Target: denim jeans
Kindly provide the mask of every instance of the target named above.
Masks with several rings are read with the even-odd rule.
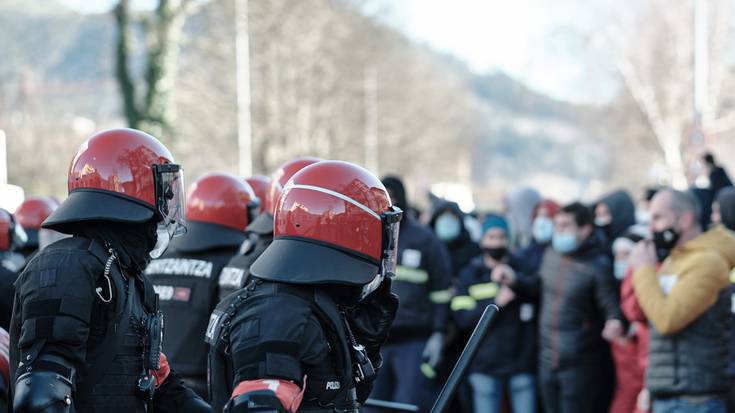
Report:
[[[474,409],[475,413],[500,413],[502,408],[502,399],[505,387],[508,386],[508,391],[512,407],[514,413],[536,413],[536,380],[534,375],[530,374],[520,374],[507,378],[501,378],[478,373],[472,373],[469,377],[469,381],[473,391]]]
[[[712,397],[680,397],[678,398],[658,399],[653,401],[652,409],[654,413],[726,413],[726,406],[724,398]]]

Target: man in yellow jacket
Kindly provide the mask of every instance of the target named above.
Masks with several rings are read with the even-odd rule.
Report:
[[[724,394],[728,390],[727,367],[731,324],[729,286],[729,271],[735,264],[735,238],[731,232],[719,226],[703,233],[699,223],[699,206],[695,197],[687,192],[665,189],[657,193],[650,204],[652,240],[641,241],[634,250],[629,263],[634,268],[633,283],[636,296],[652,327],[649,348],[649,361],[646,373],[646,387],[653,398],[653,413],[684,412],[725,413]]]

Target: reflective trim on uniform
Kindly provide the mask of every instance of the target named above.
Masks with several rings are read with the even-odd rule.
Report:
[[[431,302],[439,304],[445,304],[450,302],[452,298],[452,292],[449,290],[440,290],[438,291],[433,291],[429,293],[429,298]]]
[[[227,287],[240,288],[241,283],[245,273],[244,269],[233,267],[226,267],[222,269],[218,282],[219,287]]]
[[[374,216],[378,220],[382,221],[380,216],[374,211],[368,207],[361,203],[341,193],[324,188],[316,186],[311,185],[295,184],[290,180],[284,189],[284,191],[292,188],[295,189],[299,189],[310,190],[319,192],[334,196],[352,204]]]
[[[434,369],[427,363],[422,363],[420,367],[420,369],[422,373],[425,377],[429,379],[433,379],[436,377],[436,373]]]
[[[213,263],[208,261],[194,259],[180,258],[162,258],[151,261],[145,270],[146,275],[168,275],[187,276],[205,278],[211,278],[213,267]]]
[[[453,311],[471,310],[475,308],[477,304],[476,300],[469,296],[464,295],[460,296],[455,296],[451,301],[450,309]]]
[[[730,276],[730,281],[731,283],[735,283],[735,268],[731,271]]]
[[[428,282],[429,276],[427,272],[421,269],[403,266],[399,265],[396,269],[396,274],[395,281],[400,281],[417,284],[424,284]]]
[[[473,285],[468,288],[469,295],[476,300],[481,300],[493,298],[497,295],[498,289],[498,284],[492,282],[488,283],[484,283],[478,284]]]

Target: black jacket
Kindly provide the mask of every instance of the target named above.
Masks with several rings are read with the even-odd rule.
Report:
[[[537,297],[519,295],[514,300],[502,307],[495,320],[490,334],[484,341],[471,367],[472,371],[495,376],[507,376],[523,373],[532,373],[536,371],[537,329],[536,315],[537,311]],[[490,277],[492,270],[486,266],[482,256],[475,258],[460,274],[457,292],[452,301],[452,314],[457,326],[465,332],[471,332],[479,320],[486,306],[495,302],[495,298],[500,286],[492,281]],[[535,284],[533,278],[517,271],[518,266],[511,262],[511,267],[515,269],[518,279],[517,284]]]
[[[617,190],[601,198],[595,205],[600,204],[605,204],[610,212],[612,219],[610,225],[602,228],[597,227],[598,231],[603,235],[607,245],[610,249],[612,244],[618,237],[624,234],[627,229],[636,224],[635,213],[635,206],[632,199],[628,193],[622,190]]]
[[[14,292],[13,285],[18,276],[18,273],[11,271],[0,264],[0,327],[8,331],[9,329],[10,321],[12,313],[12,309]]]
[[[223,299],[237,290],[243,287],[248,283],[250,276],[250,267],[272,242],[273,238],[273,233],[263,234],[257,234],[252,232],[248,234],[248,239],[244,241],[238,252],[232,256],[223,269],[218,281],[219,285],[219,300]]]
[[[396,318],[392,326],[389,341],[394,342],[410,339],[426,339],[433,331],[445,332],[449,318],[449,312],[451,273],[449,256],[442,242],[426,227],[409,218],[401,221],[398,248],[398,257],[396,277],[393,283],[393,291],[400,297],[400,303]]]
[[[600,335],[607,319],[623,319],[619,306],[619,295],[612,272],[610,261],[600,240],[594,236],[590,236],[575,252],[569,255],[563,255],[550,248],[546,250],[539,273],[541,285],[541,305],[539,325],[539,362],[543,368],[562,368],[607,354],[608,345]]]
[[[715,196],[720,190],[724,188],[733,186],[732,182],[724,168],[718,165],[712,167],[709,177],[710,185],[710,189]]]
[[[220,412],[231,396],[233,390],[240,382],[268,378],[292,381],[300,386],[305,386],[300,412],[333,412],[335,405],[344,405],[347,390],[352,386],[352,366],[344,324],[336,305],[325,288],[311,286],[303,286],[269,282],[254,279],[246,287],[227,297],[220,303],[212,314],[206,338],[210,345],[209,362],[210,392],[212,396],[212,412]],[[367,381],[358,386],[358,397],[366,398],[370,388],[363,390],[363,386],[373,386]]]
[[[210,315],[219,301],[218,281],[223,267],[236,252],[236,246],[227,248],[223,247],[204,251],[191,251],[169,250],[160,258],[152,261],[146,269],[145,274],[149,277],[160,300],[160,308],[169,327],[166,331],[166,338],[163,343],[163,351],[167,355],[170,365],[180,373],[190,387],[200,395],[206,397],[206,380],[208,347],[203,339]]]
[[[10,354],[11,382],[23,373],[47,369],[39,363],[47,356],[61,356],[64,365],[76,369],[73,399],[75,411],[96,411],[129,413],[146,411],[144,404],[137,394],[137,383],[143,368],[142,356],[145,331],[143,321],[156,309],[152,285],[143,276],[121,269],[114,260],[111,267],[109,286],[103,274],[109,254],[101,245],[84,237],[74,236],[54,243],[36,255],[28,264],[17,280],[10,334],[11,338]],[[156,411],[169,412],[181,410],[191,401],[199,400],[195,393],[184,386],[174,371],[156,393],[153,404]]]

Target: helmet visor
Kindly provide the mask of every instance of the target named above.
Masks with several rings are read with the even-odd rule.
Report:
[[[383,213],[381,217],[383,222],[383,254],[381,262],[381,272],[384,277],[394,277],[397,263],[398,243],[400,224],[403,212],[398,207],[392,206],[390,211]]]
[[[184,180],[183,169],[179,165],[173,164],[163,164],[159,165],[153,165],[156,181],[156,187],[157,211],[161,220],[161,224],[167,228],[170,236],[171,237],[182,235],[186,233]]]
[[[12,236],[12,246],[19,247],[25,245],[28,240],[27,234],[21,225],[17,222],[15,222],[14,229]]]

